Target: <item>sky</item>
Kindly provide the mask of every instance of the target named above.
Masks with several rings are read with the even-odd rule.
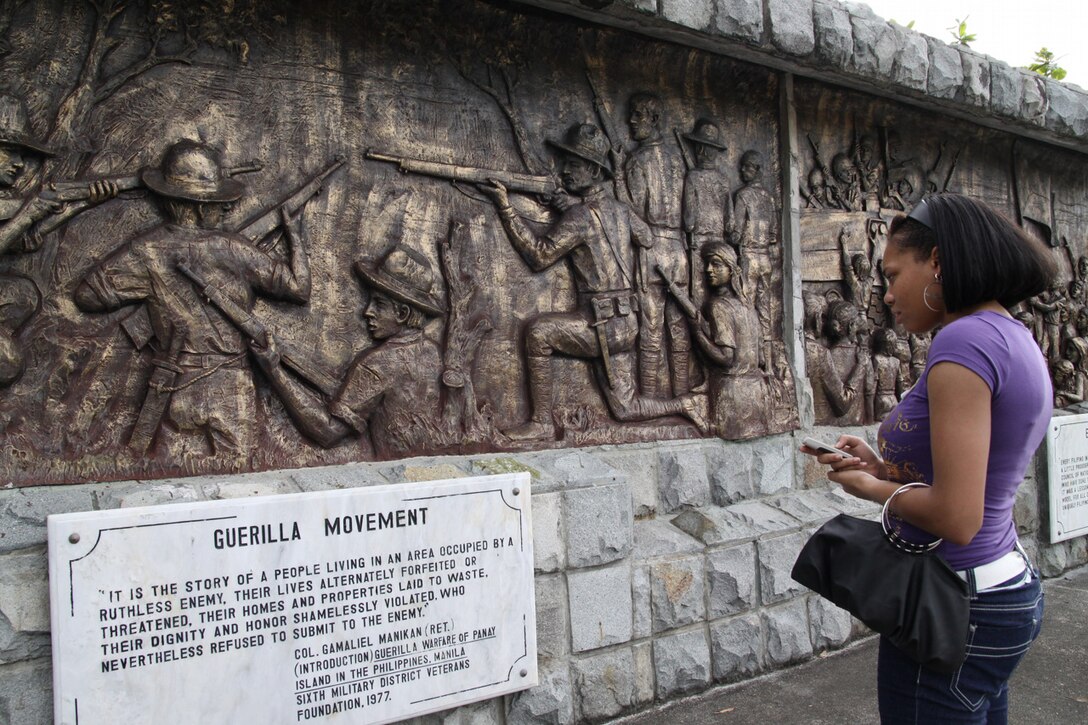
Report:
[[[1036,50],[1044,46],[1056,54],[1058,65],[1067,70],[1065,81],[1088,89],[1088,3],[1083,0],[860,0],[886,20],[895,20],[903,26],[914,20],[914,30],[947,42],[952,40],[950,28],[958,24],[956,19],[966,20],[966,30],[978,37],[969,47],[1017,67],[1026,66],[1033,62]]]

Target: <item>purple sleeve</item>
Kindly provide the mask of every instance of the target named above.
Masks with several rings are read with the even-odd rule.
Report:
[[[953,362],[969,369],[984,381],[994,395],[998,394],[1002,377],[998,360],[1005,360],[1008,355],[1007,344],[990,324],[985,321],[972,317],[965,317],[950,324],[938,333],[932,342],[927,361],[926,373],[939,362]]]

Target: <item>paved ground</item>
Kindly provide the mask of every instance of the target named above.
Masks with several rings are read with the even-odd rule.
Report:
[[[625,725],[863,725],[878,722],[875,682],[876,640],[871,638],[838,652],[746,683],[718,688],[653,710],[613,721]],[[1043,631],[1011,680],[1010,723],[1017,725],[1044,725],[1088,723],[1088,567],[1083,567],[1058,578],[1045,581],[1046,607]]]

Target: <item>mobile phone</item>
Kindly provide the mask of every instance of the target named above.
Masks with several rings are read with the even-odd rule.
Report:
[[[807,447],[818,451],[822,453],[830,453],[837,454],[845,458],[848,455],[844,451],[829,444],[810,437],[805,437],[802,442]]]

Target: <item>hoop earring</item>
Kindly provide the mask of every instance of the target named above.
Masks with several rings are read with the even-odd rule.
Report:
[[[923,302],[928,309],[936,313],[940,313],[943,311],[933,307],[929,302],[928,297],[930,288],[934,283],[939,284],[943,284],[943,277],[938,273],[934,273],[934,282],[927,284],[923,291]]]

